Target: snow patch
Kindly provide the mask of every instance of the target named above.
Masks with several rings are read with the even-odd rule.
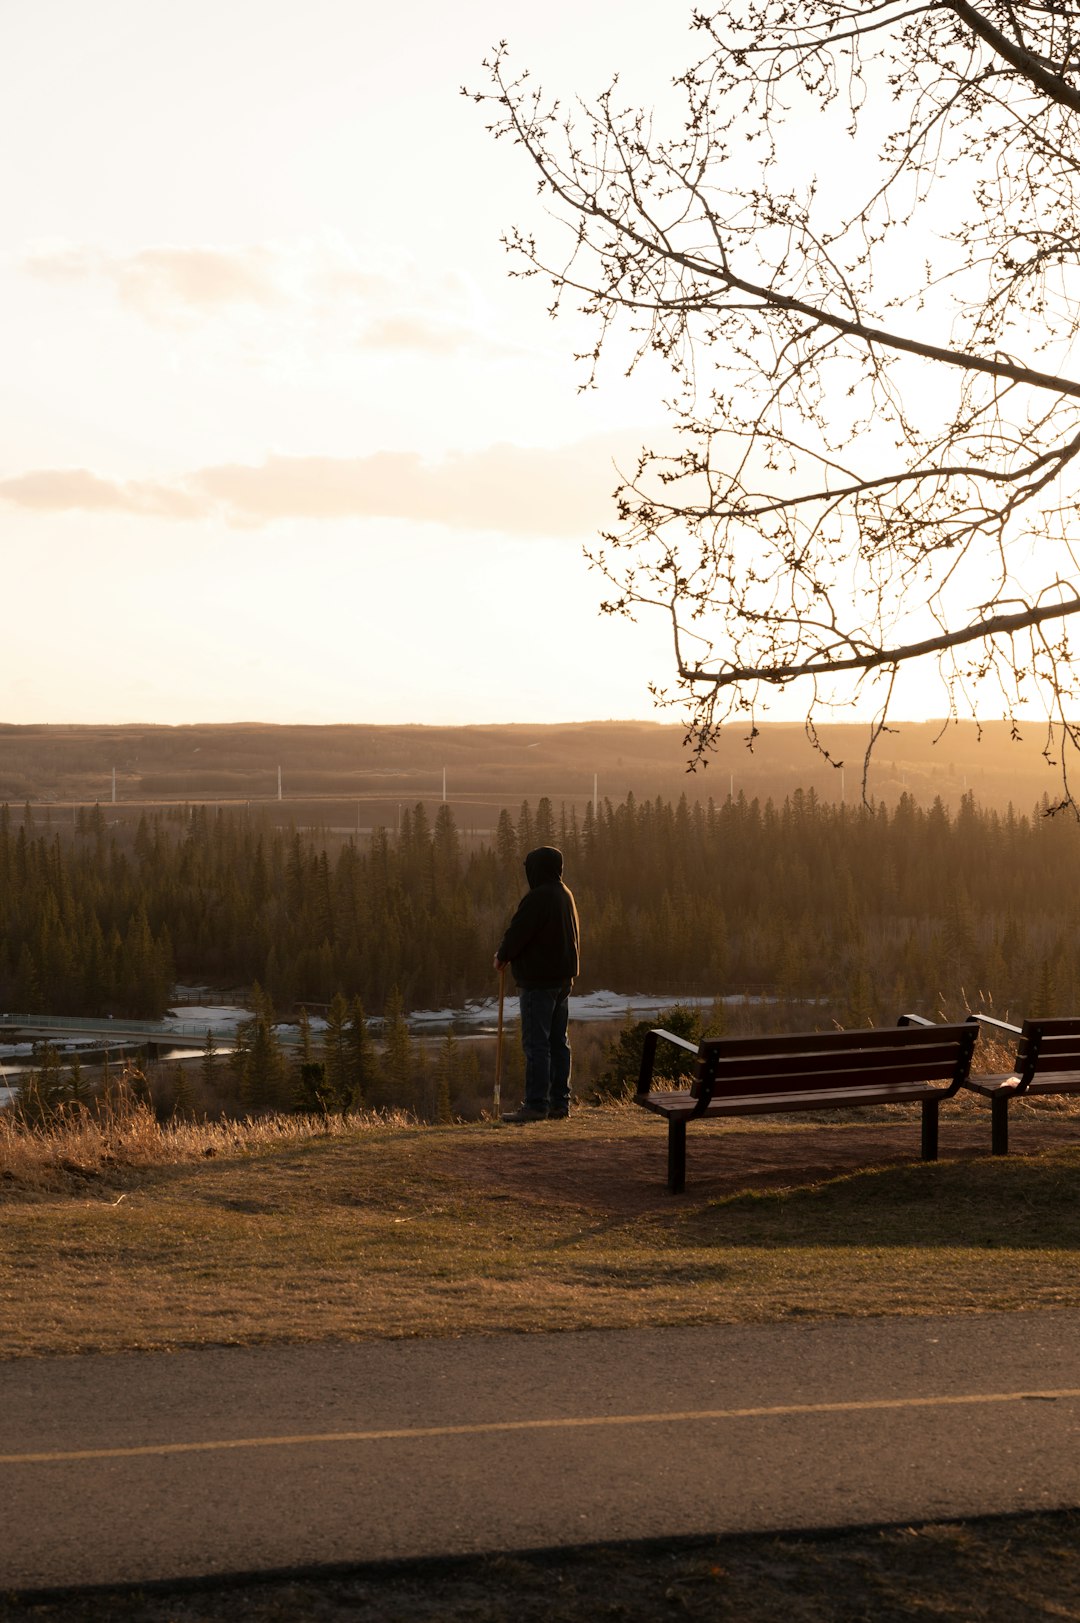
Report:
[[[179,1004],[168,1012],[160,1024],[163,1031],[186,1036],[199,1035],[204,1037],[207,1030],[215,1034],[235,1034],[239,1025],[252,1018],[251,1011],[235,1006],[223,1005],[219,1006],[185,1005]]]

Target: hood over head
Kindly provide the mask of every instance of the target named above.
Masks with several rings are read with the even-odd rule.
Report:
[[[551,846],[542,846],[529,852],[524,859],[525,872],[531,888],[560,880],[563,872],[563,856],[560,850]]]

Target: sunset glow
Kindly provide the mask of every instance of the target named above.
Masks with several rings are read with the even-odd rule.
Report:
[[[451,9],[425,2],[386,16],[347,3],[190,5],[181,12],[120,0],[85,10],[50,0],[5,19],[0,111],[6,151],[23,155],[7,176],[1,270],[7,322],[0,512],[8,594],[4,720],[510,720],[653,714],[646,681],[667,668],[665,627],[618,625],[597,615],[602,585],[582,561],[582,547],[611,516],[610,490],[663,413],[645,378],[579,394],[573,323],[550,324],[535,286],[509,281],[498,234],[530,203],[514,153],[490,141],[475,108],[459,96],[491,44],[512,29],[532,64],[555,67],[569,30],[586,80],[599,88],[619,57],[648,83],[657,66],[646,8],[596,4],[583,35],[576,8],[560,2],[539,13],[480,0]],[[686,36],[678,29],[669,40],[673,71]]]

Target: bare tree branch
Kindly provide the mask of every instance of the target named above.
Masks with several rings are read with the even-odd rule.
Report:
[[[1008,40],[1002,32],[993,26],[985,14],[965,0],[941,0],[942,4],[952,11],[979,37],[991,46],[1002,58],[1019,71],[1044,95],[1074,111],[1080,112],[1080,93],[1050,65],[1019,43]]]
[[[808,676],[831,676],[846,671],[864,671],[882,667],[896,668],[912,660],[974,642],[1012,634],[1039,625],[1048,620],[1067,618],[1080,612],[1080,596],[1070,600],[988,617],[972,625],[900,647],[888,649],[869,649],[857,655],[831,660],[808,661],[798,666],[757,667],[708,669],[679,662],[679,675],[689,682],[706,684],[719,688],[753,680],[783,684]]]
[[[617,523],[588,556],[609,587],[607,613],[664,612],[675,640],[673,689],[655,688],[661,701],[689,707],[690,736],[703,751],[727,717],[753,718],[777,690],[808,683],[810,739],[816,707],[859,701],[863,682],[880,684],[869,748],[884,729],[902,669],[935,660],[947,709],[995,704],[1013,718],[1037,702],[1073,748],[1080,676],[1067,635],[1080,606],[1080,576],[1072,540],[1080,513],[1080,223],[1080,8],[1021,0],[744,0],[740,7],[693,14],[692,30],[708,47],[674,83],[684,108],[667,136],[648,111],[624,102],[616,80],[596,101],[562,109],[526,77],[512,77],[502,45],[488,62],[492,133],[524,149],[548,211],[542,234],[514,228],[504,238],[516,274],[548,279],[553,311],[593,323],[582,387],[596,387],[609,355],[623,371],[659,366],[676,444],[645,448],[616,491]]]

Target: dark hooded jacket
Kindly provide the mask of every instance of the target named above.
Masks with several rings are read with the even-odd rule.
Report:
[[[562,881],[563,857],[557,848],[544,846],[527,853],[524,867],[531,888],[521,900],[496,953],[501,962],[509,962],[517,985],[524,988],[556,986],[571,983],[579,971],[579,923],[573,895]]]

